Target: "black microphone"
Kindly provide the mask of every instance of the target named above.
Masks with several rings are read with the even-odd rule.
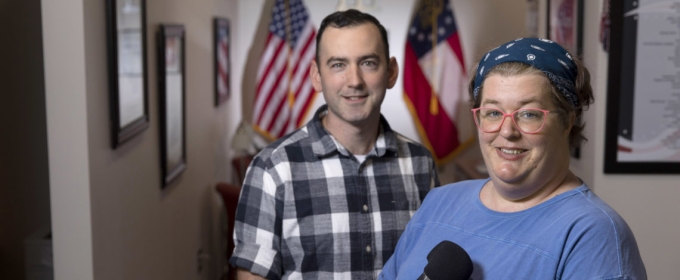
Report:
[[[444,240],[434,247],[427,256],[428,264],[424,267],[424,272],[417,280],[445,280],[468,280],[473,272],[473,265],[470,257],[464,249],[455,243],[447,240]]]

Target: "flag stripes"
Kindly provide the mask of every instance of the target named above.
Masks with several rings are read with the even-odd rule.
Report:
[[[316,32],[309,19],[306,9],[301,0],[277,0],[272,11],[272,21],[270,25],[269,33],[257,73],[257,87],[253,110],[253,122],[256,130],[272,140],[280,137],[292,131],[301,126],[305,115],[310,109],[315,93],[308,75],[312,60],[315,56],[316,46],[315,42]],[[290,29],[286,28],[288,22]]]

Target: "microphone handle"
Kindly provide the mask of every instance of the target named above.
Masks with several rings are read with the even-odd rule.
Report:
[[[418,278],[416,279],[418,280],[432,280],[424,273]]]

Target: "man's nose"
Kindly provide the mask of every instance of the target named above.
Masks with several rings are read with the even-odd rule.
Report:
[[[363,74],[359,66],[351,66],[346,73],[346,77],[347,85],[350,87],[354,88],[358,88],[362,87],[364,83],[363,78]]]

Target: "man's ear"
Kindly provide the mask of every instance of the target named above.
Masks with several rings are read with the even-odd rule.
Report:
[[[395,85],[399,74],[399,69],[398,64],[395,57],[391,57],[389,60],[388,67],[388,84],[387,88],[390,89]]]
[[[312,84],[316,92],[322,92],[322,87],[319,69],[316,59],[312,59],[311,64],[310,70],[310,75],[312,82]]]

